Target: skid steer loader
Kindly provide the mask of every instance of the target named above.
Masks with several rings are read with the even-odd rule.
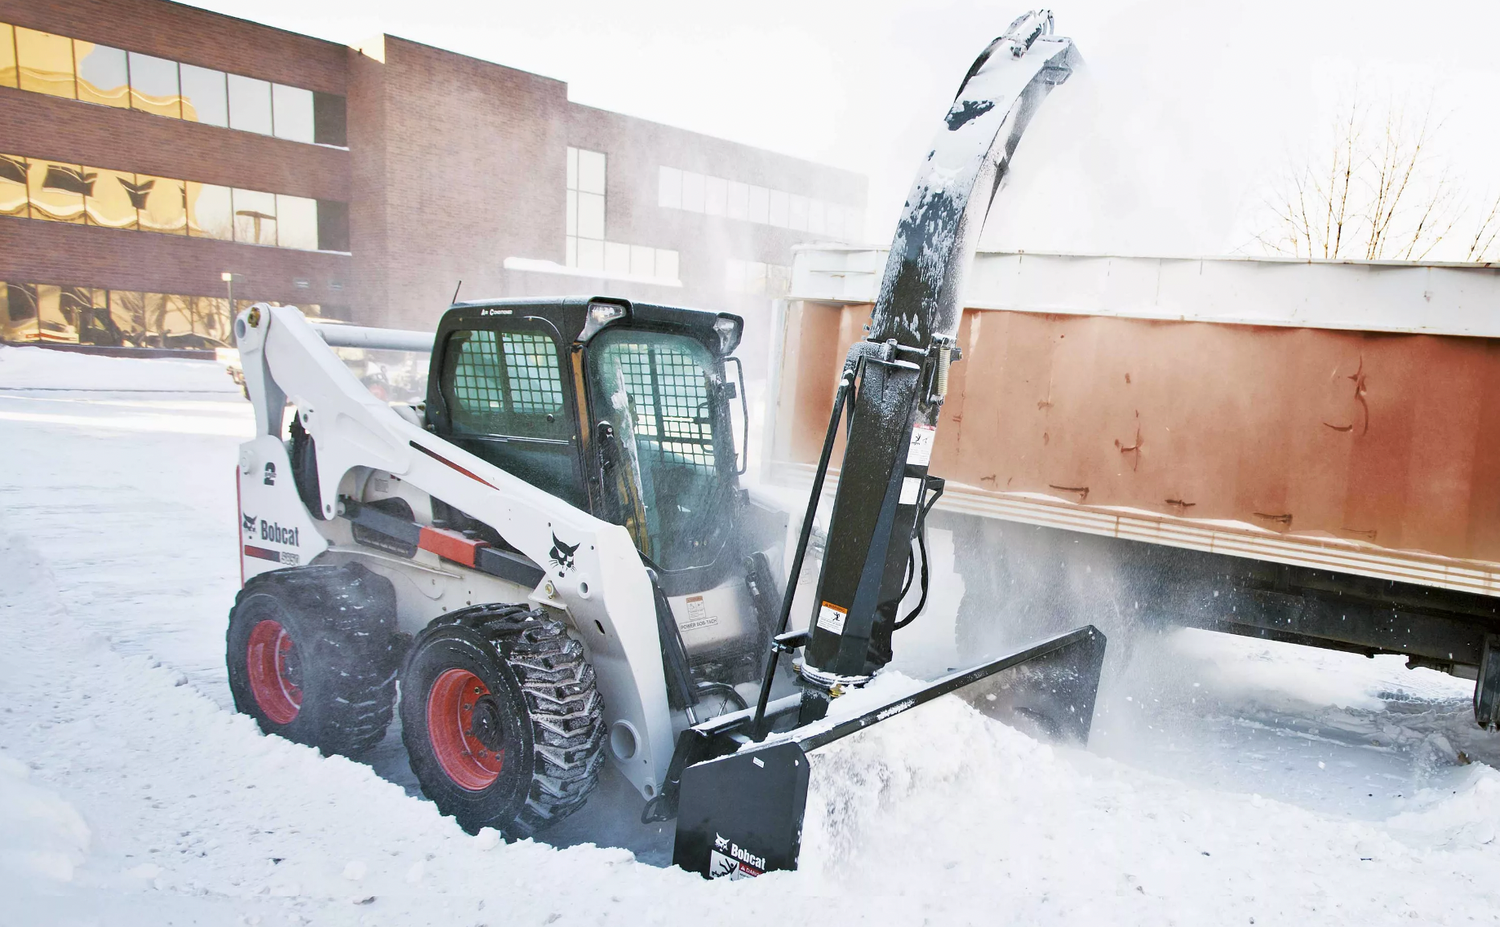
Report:
[[[893,632],[916,618],[928,596],[924,522],[944,483],[927,472],[954,348],[958,289],[991,198],[1034,108],[1077,64],[1071,41],[1052,35],[1049,12],[1023,15],[971,67],[908,200],[867,337],[846,358],[807,509],[795,518],[738,486],[749,435],[735,435],[734,406],[747,413],[735,350],[743,325],[737,316],[602,297],[455,303],[432,334],[310,325],[294,307],[253,306],[234,323],[257,435],[241,447],[238,469],[243,587],[230,614],[226,661],[236,704],[265,730],[333,753],[356,754],[380,741],[399,702],[402,738],[423,791],[470,832],[489,825],[514,838],[534,834],[582,806],[607,758],[642,796],[644,820],[677,819],[675,862],[711,878],[796,868],[812,750],[950,692],[992,715],[1033,717],[1054,733],[1086,740],[1106,641],[1087,626],[880,700],[840,699],[891,661]],[[329,348],[338,345],[432,352],[425,404],[388,403],[372,397]],[[807,627],[788,630],[839,428],[847,438]],[[920,582],[920,601],[902,617],[900,607]]]

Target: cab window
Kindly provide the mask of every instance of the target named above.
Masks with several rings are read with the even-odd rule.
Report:
[[[451,439],[467,450],[538,487],[581,507],[585,502],[568,393],[561,372],[557,342],[545,331],[457,331],[449,337],[445,352],[442,390],[451,426]]]

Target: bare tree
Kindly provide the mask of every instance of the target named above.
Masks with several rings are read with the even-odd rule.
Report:
[[[1273,253],[1329,259],[1423,260],[1448,239],[1464,214],[1465,194],[1434,146],[1443,125],[1429,98],[1413,116],[1407,102],[1392,98],[1375,112],[1355,91],[1338,111],[1328,134],[1307,158],[1293,164],[1267,197],[1269,222],[1256,239],[1262,248]],[[1478,260],[1500,239],[1500,200],[1498,196],[1469,244],[1467,260]]]

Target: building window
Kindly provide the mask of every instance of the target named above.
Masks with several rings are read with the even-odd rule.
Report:
[[[863,216],[855,209],[815,198],[669,167],[660,166],[658,206],[789,229],[845,241],[858,235],[863,223]]]
[[[76,63],[77,97],[80,101],[121,108],[130,107],[129,76],[126,53],[121,49],[74,40],[74,55]],[[5,33],[0,29],[0,38]]]
[[[73,46],[70,38],[16,26],[14,33],[15,52],[17,60],[19,89],[72,99],[77,99],[74,75]]]
[[[315,138],[314,95],[311,91],[279,84],[272,84],[273,131],[276,137],[306,143],[313,143]]]
[[[151,56],[0,22],[0,85],[101,105],[128,108],[157,115],[254,132],[300,142],[347,147],[345,97],[297,88]]]
[[[135,292],[96,287],[0,280],[0,341],[19,343],[66,343],[121,347],[210,349],[231,346],[231,310],[226,297]],[[318,305],[300,306],[307,315],[318,316]]]
[[[730,259],[725,262],[725,290],[732,293],[767,296],[774,298],[786,296],[790,290],[791,267],[760,262]]]
[[[223,127],[229,127],[226,74],[221,71],[184,64],[180,68],[180,76],[182,103],[182,119]]]
[[[5,23],[0,23],[0,87],[8,87],[15,88],[17,84],[16,48],[14,31],[13,27]]]
[[[314,92],[313,97],[314,119],[314,142],[318,144],[342,147],[347,147],[347,109],[345,97],[333,94]]]
[[[350,252],[350,244],[348,204],[337,201],[318,200],[316,204],[317,212],[317,232],[318,250],[342,252]]]
[[[118,229],[138,230],[304,250],[349,251],[348,212],[346,203],[228,187],[117,170],[0,154],[0,216],[25,217]]]
[[[678,280],[679,264],[677,251],[605,240],[606,182],[606,157],[603,153],[570,147],[567,151],[566,230],[566,265],[582,270],[611,275],[673,281]]]
[[[567,265],[581,269],[601,271],[605,265],[605,206],[606,160],[604,153],[569,147],[567,151],[566,236]]]
[[[129,58],[131,108],[156,115],[178,118],[182,117],[181,96],[177,63],[173,61],[130,51]]]

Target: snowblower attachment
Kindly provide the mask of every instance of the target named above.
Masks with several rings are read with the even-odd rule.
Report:
[[[811,769],[808,753],[951,693],[987,716],[1075,744],[1087,742],[1106,643],[1105,635],[1090,626],[1059,635],[979,666],[947,676],[844,718],[835,715],[756,743],[746,738],[738,751],[694,764],[681,771],[674,864],[709,878],[746,878],[768,871],[796,869]],[[693,730],[702,748],[709,749],[746,724],[748,709]],[[801,697],[792,696],[770,714],[797,715]]]
[[[1052,35],[1052,14],[1037,10],[1019,17],[970,67],[908,195],[864,341],[852,346],[842,370],[757,707],[692,728],[680,738],[661,794],[646,814],[659,820],[678,812],[675,862],[708,877],[743,877],[796,866],[810,770],[808,752],[945,694],[957,694],[985,712],[1011,717],[1081,740],[1087,738],[1106,640],[1094,627],[1084,627],[928,684],[871,708],[863,697],[836,705],[839,696],[867,682],[892,659],[892,636],[919,614],[926,599],[925,517],[945,485],[928,472],[951,364],[959,359],[960,296],[979,232],[1021,136],[1040,102],[1081,63],[1070,39]],[[809,630],[786,633],[792,602],[839,426],[847,407],[847,435]],[[799,694],[768,703],[778,658],[800,648]],[[919,575],[914,540],[921,552],[922,602],[898,620],[909,578]],[[851,718],[843,705],[864,705]]]

